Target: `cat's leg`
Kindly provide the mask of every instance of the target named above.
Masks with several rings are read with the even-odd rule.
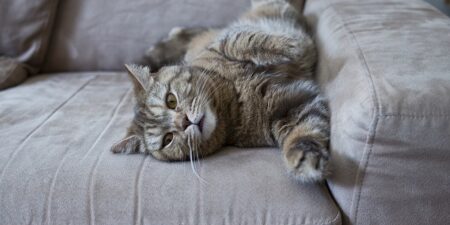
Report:
[[[329,114],[327,104],[325,99],[319,95],[295,109],[290,110],[287,116],[281,119],[274,121],[272,125],[273,133],[277,140],[282,150],[282,155],[288,171],[295,179],[303,182],[320,181],[327,175],[327,168],[329,157],[328,143],[329,141]]]
[[[301,64],[307,62],[308,67],[314,62],[316,53],[313,40],[306,32],[303,26],[299,25],[297,12],[289,3],[282,1],[269,1],[266,3],[262,2],[255,6],[238,22],[233,24],[220,35],[210,47],[213,50],[220,53],[229,59],[246,62],[251,62],[259,66],[268,66],[289,63]],[[273,4],[278,7],[272,7]]]
[[[148,49],[145,55],[144,61],[143,63],[149,65],[152,71],[158,71],[161,67],[178,62],[183,59],[184,56],[192,39],[197,36],[208,30],[207,28],[185,28],[175,27],[169,32],[168,37],[157,43]]]

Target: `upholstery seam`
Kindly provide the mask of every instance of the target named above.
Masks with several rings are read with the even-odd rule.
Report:
[[[28,133],[18,146],[16,150],[16,151],[13,152],[3,168],[0,174],[0,185],[1,185],[6,170],[10,164],[11,162],[22,148],[23,148],[24,144],[28,141],[30,137],[50,120],[53,116],[55,114],[66,104],[74,97],[92,81],[96,79],[99,76],[97,75],[90,79],[82,85],[71,95],[52,111],[42,122]]]
[[[138,225],[141,224],[142,224],[142,222],[140,218],[142,217],[142,211],[141,200],[140,196],[141,196],[142,177],[145,171],[145,166],[149,157],[148,155],[145,155],[144,159],[143,159],[139,169],[135,183],[135,199],[134,206],[135,210],[133,214],[134,218],[134,224]]]
[[[94,179],[98,164],[99,164],[101,158],[105,151],[104,151],[102,152],[101,152],[96,160],[94,165],[91,171],[90,170],[90,175],[88,191],[89,211],[89,220],[90,224],[95,225],[95,220],[93,204],[93,200],[94,196],[93,193],[94,183]],[[99,140],[104,136],[105,132],[111,125],[117,115],[118,112],[121,106],[125,101],[130,94],[132,89],[128,89],[115,107],[113,114],[108,122],[102,131],[96,139],[85,155],[81,161],[83,161],[90,151],[97,145]]]
[[[355,49],[358,53],[358,58],[364,62],[361,63],[364,68],[367,77],[369,81],[369,85],[371,88],[372,102],[373,106],[374,104],[372,121],[369,128],[363,154],[361,157],[361,161],[359,164],[355,180],[355,189],[352,196],[350,212],[350,217],[352,218],[356,225],[358,224],[358,211],[366,172],[369,162],[370,156],[372,152],[374,140],[376,135],[376,130],[378,126],[379,116],[382,110],[373,80],[373,76],[369,67],[364,53],[353,31],[349,28],[347,23],[343,19],[341,15],[335,7],[334,8],[335,4],[330,4],[329,9],[333,11],[342,23],[342,27],[346,29],[356,45],[357,49]]]
[[[40,41],[39,52],[38,56],[41,58],[37,69],[36,67],[37,73],[38,73],[42,70],[45,65],[46,64],[49,50],[49,43],[51,42],[52,38],[54,35],[54,28],[56,25],[56,20],[59,10],[58,12],[59,4],[59,0],[53,0],[53,4],[50,8],[52,12],[49,12],[48,18],[45,24],[44,30],[42,33]]]
[[[118,107],[120,107],[120,106],[130,93],[130,91],[132,90],[128,89],[127,90],[123,96],[122,96],[117,104],[114,109],[110,119],[106,125],[100,133],[96,138],[92,145],[90,146],[88,150],[81,159],[80,161],[84,161],[90,153],[92,150],[97,144],[100,138],[103,137],[104,133],[106,130],[111,124],[110,124],[116,115],[117,113]]]

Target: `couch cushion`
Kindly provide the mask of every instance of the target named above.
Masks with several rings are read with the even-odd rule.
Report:
[[[223,25],[233,20],[250,6],[250,1],[232,0],[190,0],[186,1],[172,0],[137,0],[133,1],[123,0],[67,0],[61,2],[59,8],[51,45],[44,69],[46,72],[65,71],[121,70],[124,63],[140,61],[146,50],[158,40],[166,36],[173,27],[180,26],[216,26]]]
[[[450,132],[450,19],[423,1],[411,0],[316,0],[307,2],[305,12],[309,21],[315,29],[320,56],[318,70],[318,76],[330,100],[332,129],[331,140],[334,175],[330,180],[330,189],[345,215],[344,220],[345,224],[447,224],[450,219],[450,214],[442,214],[442,210],[450,208],[450,177],[448,173],[450,166],[449,136]]]
[[[123,136],[132,115],[132,93],[126,75],[121,73],[82,73],[46,75],[33,77],[20,86],[0,92],[0,192],[0,224],[163,224],[167,225],[264,224],[272,225],[307,224],[341,224],[339,211],[324,184],[304,185],[291,181],[285,173],[279,152],[275,149],[244,149],[228,148],[202,161],[198,168],[199,173],[207,183],[200,182],[193,174],[189,162],[169,163],[157,161],[150,156],[138,155],[115,155],[109,152],[110,145]]]
[[[19,62],[28,64],[31,72],[36,72],[41,66],[44,60],[45,55],[56,9],[58,0],[36,0],[32,1],[24,0],[2,0],[0,10],[0,56],[7,56],[12,58],[16,58]]]

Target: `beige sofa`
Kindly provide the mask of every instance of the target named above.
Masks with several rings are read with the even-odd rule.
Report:
[[[329,98],[332,114],[331,146],[333,173],[325,184],[299,184],[286,177],[277,148],[239,149],[230,147],[202,161],[197,170],[207,182],[202,182],[194,176],[188,163],[164,163],[143,155],[113,155],[108,151],[112,143],[122,137],[132,114],[132,98],[131,87],[123,70],[123,63],[139,61],[147,47],[162,37],[174,26],[218,26],[231,21],[250,4],[248,0],[114,0],[110,1],[92,0],[5,0],[0,7],[0,114],[0,224],[144,224],[167,225],[309,225],[368,224],[373,225],[406,224],[450,224],[450,19],[425,2],[416,0],[308,0],[303,10],[314,31],[320,54],[317,70],[318,80]]]

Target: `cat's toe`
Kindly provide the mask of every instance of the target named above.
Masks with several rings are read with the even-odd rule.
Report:
[[[320,181],[324,179],[327,174],[327,171],[329,156],[328,150],[317,143],[313,141],[309,140],[303,140],[298,143],[285,151],[284,158],[287,168],[289,173],[293,178],[302,182],[311,182]]]

